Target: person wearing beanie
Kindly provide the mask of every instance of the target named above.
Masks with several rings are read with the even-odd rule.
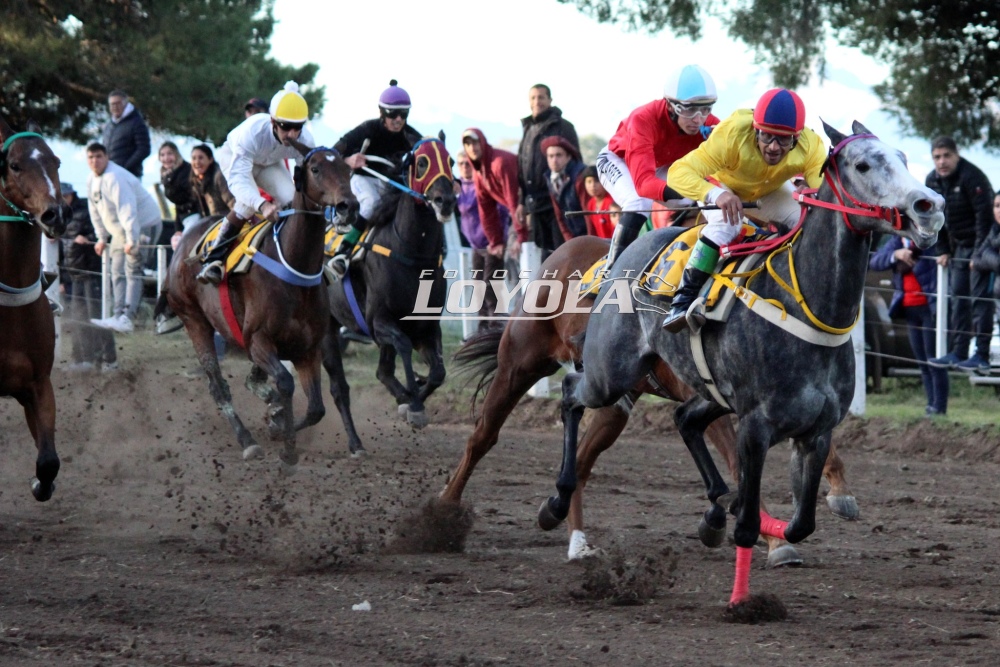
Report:
[[[233,209],[226,215],[218,234],[216,243],[204,261],[205,265],[197,277],[200,283],[218,285],[224,277],[224,264],[231,242],[237,238],[246,220],[258,215],[275,223],[278,219],[278,212],[292,201],[295,191],[292,175],[285,165],[285,160],[294,160],[297,166],[302,166],[303,156],[290,142],[295,140],[311,148],[316,144],[306,125],[309,115],[308,104],[300,93],[297,82],[290,81],[270,99],[269,114],[258,113],[250,116],[228,134],[226,141],[216,154],[216,158],[231,193],[235,200]],[[261,193],[261,189],[270,194],[274,201],[268,201]]]
[[[398,177],[399,166],[404,155],[409,152],[422,135],[407,123],[411,107],[410,95],[393,78],[378,99],[379,117],[365,121],[347,133],[335,144],[335,148],[346,157],[345,161],[354,171],[351,181],[352,190],[359,202],[360,210],[352,229],[343,237],[330,263],[330,268],[340,275],[345,273],[354,247],[367,225],[380,200],[390,186],[382,180],[363,171],[363,167],[377,172],[389,178]],[[395,164],[391,167],[380,160],[368,161],[368,157],[381,158]]]

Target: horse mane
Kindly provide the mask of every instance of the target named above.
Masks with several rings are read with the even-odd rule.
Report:
[[[374,229],[382,227],[392,223],[395,217],[400,198],[405,194],[402,191],[389,185],[389,192],[385,193],[373,213],[372,218],[369,222],[369,228]]]

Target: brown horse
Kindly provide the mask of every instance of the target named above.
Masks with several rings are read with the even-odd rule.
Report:
[[[58,238],[65,229],[66,221],[63,211],[58,170],[60,162],[40,135],[33,131],[16,133],[0,117],[0,290],[0,396],[12,396],[22,405],[28,425],[37,447],[36,476],[31,483],[32,494],[39,501],[46,501],[53,495],[60,463],[55,447],[55,399],[50,377],[54,359],[55,330],[52,312],[43,294],[40,260],[42,231],[51,238]]]
[[[209,379],[211,395],[234,429],[245,459],[262,457],[261,450],[234,410],[228,383],[223,379],[213,344],[213,331],[219,331],[229,343],[244,348],[254,364],[244,384],[269,405],[269,432],[272,439],[284,439],[285,447],[280,456],[284,472],[292,473],[298,457],[295,447],[295,431],[317,423],[325,414],[320,376],[321,348],[329,319],[325,286],[321,283],[325,221],[335,212],[337,225],[351,224],[360,207],[350,188],[351,171],[337,151],[322,147],[312,149],[295,141],[291,142],[304,156],[302,166],[295,169],[296,193],[291,206],[256,253],[252,267],[244,274],[228,274],[219,288],[202,285],[195,278],[201,263],[185,261],[196,242],[208,228],[211,221],[202,221],[182,240],[172,261],[168,291],[169,304],[182,321]],[[308,397],[307,414],[296,424],[292,418],[293,378],[280,360],[291,360]],[[224,294],[228,292],[232,310],[224,309]],[[274,379],[275,388],[267,384],[268,376]]]
[[[521,305],[503,330],[489,330],[470,338],[456,354],[456,359],[474,368],[480,375],[480,389],[486,388],[482,409],[462,459],[441,495],[441,500],[460,503],[463,491],[476,465],[497,442],[501,427],[521,398],[537,381],[554,373],[565,363],[579,364],[581,357],[580,337],[586,329],[591,313],[564,313],[553,318],[526,314]],[[572,497],[568,519],[570,536],[569,557],[574,559],[591,553],[583,529],[583,490],[598,456],[615,442],[628,421],[629,413],[616,405],[596,410],[581,444],[577,463],[578,486]],[[541,274],[563,282],[561,304],[569,292],[568,283],[582,274],[608,251],[608,242],[594,237],[580,237],[560,246],[540,267]],[[852,519],[858,516],[856,501],[846,486],[843,464],[832,447],[824,473],[831,486],[828,503],[835,514]],[[633,401],[644,392],[677,401],[685,401],[695,395],[694,391],[678,379],[662,361],[631,395]],[[729,415],[712,422],[706,433],[725,460],[733,479],[737,478],[736,434]],[[769,566],[800,563],[801,559],[794,547],[779,539],[769,537]],[[698,409],[685,402],[674,416],[680,428],[684,428],[685,411]],[[547,302],[546,287],[538,295],[538,303]],[[712,541],[720,542],[721,534]]]

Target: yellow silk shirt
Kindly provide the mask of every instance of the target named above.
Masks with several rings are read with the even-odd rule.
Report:
[[[669,167],[667,179],[669,186],[684,196],[699,201],[705,201],[706,196],[715,186],[704,179],[710,176],[729,188],[743,201],[755,201],[779,189],[786,181],[799,174],[803,174],[809,187],[818,188],[822,181],[821,169],[827,157],[827,150],[820,136],[808,128],[803,129],[795,146],[778,165],[770,166],[764,160],[757,143],[751,109],[736,111],[716,127],[705,142]]]

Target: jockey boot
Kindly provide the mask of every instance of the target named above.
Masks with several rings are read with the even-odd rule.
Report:
[[[637,237],[646,221],[646,216],[633,212],[623,212],[613,234],[606,264],[603,269],[604,272],[609,272],[614,263],[620,255]]]
[[[226,216],[221,225],[214,245],[211,251],[203,261],[205,265],[196,277],[199,283],[216,285],[220,284],[224,276],[225,268],[225,260],[228,254],[230,243],[238,237],[245,221],[234,211],[230,211]]]
[[[343,237],[334,253],[334,255],[328,263],[329,268],[339,277],[343,277],[346,274],[355,245],[359,240],[367,225],[367,220],[358,215],[357,221]]]
[[[680,284],[672,299],[671,309],[663,321],[662,328],[671,333],[677,333],[688,326],[686,314],[689,308],[698,296],[700,291],[714,271],[719,257],[719,247],[709,239],[701,238],[696,244],[684,270]]]

